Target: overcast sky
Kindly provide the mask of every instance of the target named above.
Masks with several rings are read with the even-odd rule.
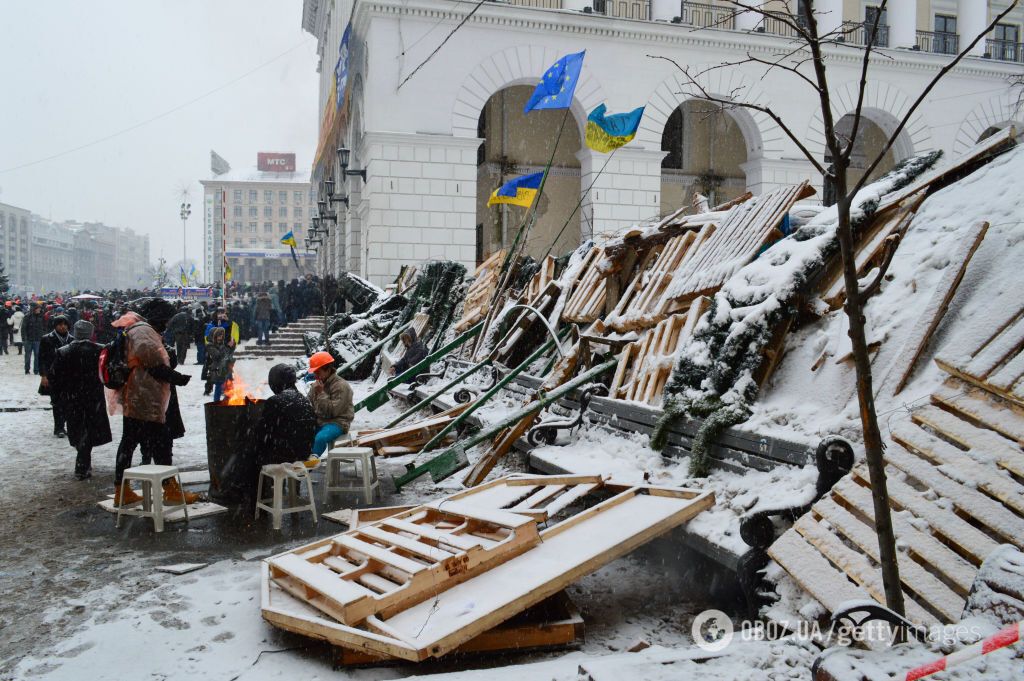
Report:
[[[0,200],[58,220],[100,221],[150,234],[152,259],[162,254],[172,263],[182,257],[182,226],[178,215],[182,188],[189,189],[194,210],[188,224],[188,256],[202,262],[202,179],[209,178],[209,152],[213,148],[236,168],[255,166],[257,151],[296,151],[300,168],[309,165],[317,142],[317,85],[315,39],[301,30],[302,0],[48,0],[44,2],[0,2]],[[273,61],[209,96],[165,116],[98,144],[20,169],[8,170],[87,144],[172,110]]]

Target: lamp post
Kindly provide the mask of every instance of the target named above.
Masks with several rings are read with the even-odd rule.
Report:
[[[187,247],[186,230],[187,220],[191,213],[191,204],[183,201],[180,208],[180,215],[183,225],[183,252],[182,267],[183,269],[187,259]]]

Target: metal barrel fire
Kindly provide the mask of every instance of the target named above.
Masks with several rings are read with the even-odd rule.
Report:
[[[246,480],[236,480],[231,476],[244,476],[249,467],[242,465],[235,465],[225,472],[225,467],[233,455],[246,456],[252,430],[262,412],[263,400],[255,399],[246,396],[240,400],[226,399],[220,402],[210,402],[205,404],[206,435],[208,462],[210,477],[210,493],[212,497],[222,496],[233,488],[245,487]]]

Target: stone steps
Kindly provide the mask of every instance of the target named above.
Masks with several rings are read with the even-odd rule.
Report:
[[[236,350],[235,357],[239,359],[251,358],[291,356],[304,357],[306,352],[303,340],[306,332],[317,333],[322,332],[324,317],[307,317],[279,328],[277,332],[272,332],[270,338],[271,346],[257,346],[253,340],[248,341]]]

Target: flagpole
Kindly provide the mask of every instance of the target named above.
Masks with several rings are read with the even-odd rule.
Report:
[[[547,250],[545,256],[549,255],[559,239],[585,200],[610,161],[612,157],[619,147],[615,147],[608,155],[603,165],[586,190],[582,194],[580,199]]]
[[[492,297],[487,314],[485,318],[483,328],[487,329],[496,311],[495,303],[509,286],[513,269],[511,265],[515,262],[521,239],[525,244],[525,236],[529,234],[536,219],[537,210],[543,193],[548,175],[569,114],[570,107],[566,106],[549,159],[545,167],[539,187],[530,208],[519,229],[513,242],[510,246],[502,267],[501,277]],[[474,346],[472,352],[475,355],[486,334],[480,334],[474,341]]]

